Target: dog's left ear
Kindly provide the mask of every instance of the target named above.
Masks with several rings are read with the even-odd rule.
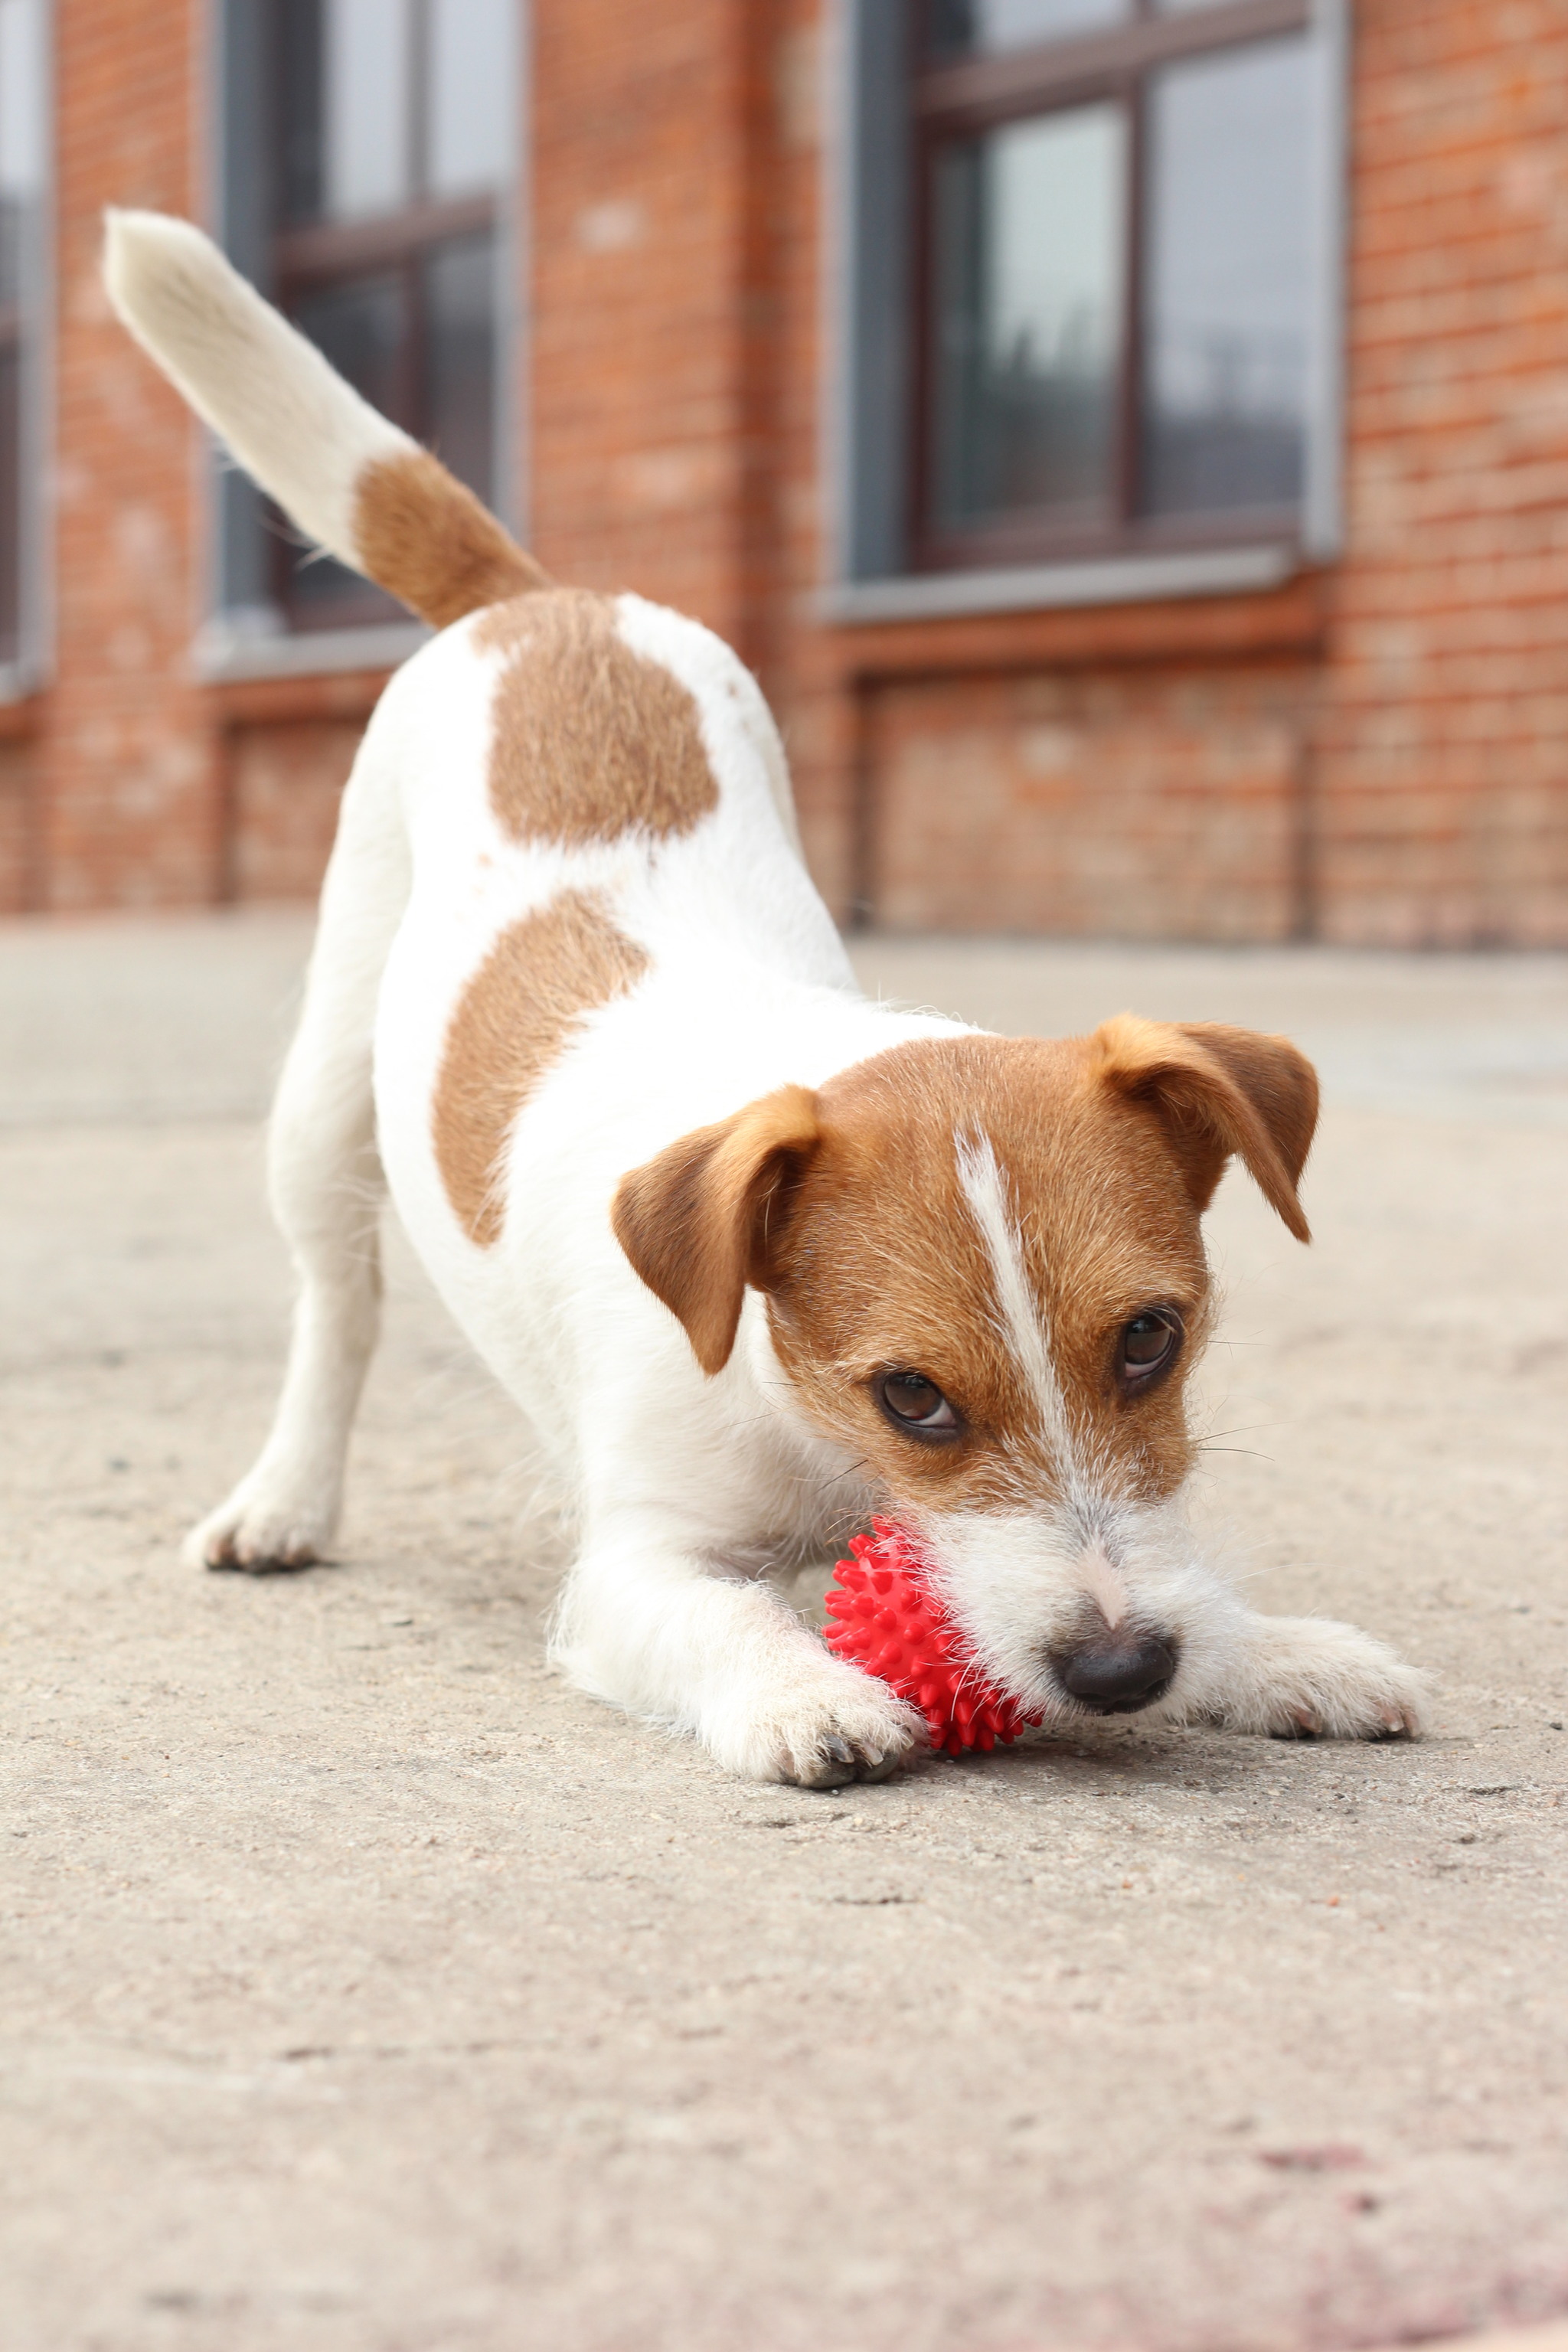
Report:
[[[612,1204],[613,1231],[637,1273],[682,1323],[705,1374],[720,1372],[731,1354],[746,1286],[771,1287],[769,1238],[786,1193],[821,1139],[816,1096],[804,1087],[789,1086],[760,1099],[728,1119],[689,1135],[622,1179]]]
[[[1166,1024],[1121,1014],[1102,1024],[1089,1042],[1103,1080],[1131,1099],[1145,1103],[1155,1112],[1177,1154],[1190,1195],[1200,1213],[1206,1209],[1230,1156],[1240,1156],[1271,1205],[1298,1240],[1311,1238],[1296,1191],[1318,1119],[1319,1087],[1314,1068],[1287,1039],[1216,1024]]]

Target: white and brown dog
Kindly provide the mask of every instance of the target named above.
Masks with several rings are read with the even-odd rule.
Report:
[[[1210,1312],[1200,1217],[1236,1154],[1294,1235],[1308,1236],[1296,1187],[1316,1122],[1315,1076],[1288,1042],[1227,1027],[1112,1019],[1088,1039],[1013,1041],[867,1001],[800,858],[782,744],[752,676],[706,628],[638,598],[557,588],[437,461],[363,403],[186,223],[126,213],[109,223],[107,284],[125,323],[246,467],[321,545],[388,589],[440,630],[391,681],[370,723],[344,798],[302,1014],[271,1123],[271,1193],[300,1286],[278,1420],[256,1465],[192,1538],[200,1561],[249,1570],[309,1562],[332,1540],[351,1423],[377,1327],[374,1197],[384,1178],[414,1244],[459,1324],[544,1438],[575,1499],[580,1544],[560,1608],[553,1654],[581,1688],[700,1738],[733,1771],[819,1787],[888,1772],[924,1732],[889,1689],[833,1656],[770,1583],[880,1509],[914,1529],[983,1674],[1058,1728],[1111,1713],[1373,1738],[1419,1729],[1423,1683],[1385,1646],[1343,1623],[1256,1615],[1200,1558],[1179,1502],[1193,1454],[1183,1395]]]

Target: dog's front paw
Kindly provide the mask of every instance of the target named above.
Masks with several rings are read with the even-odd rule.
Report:
[[[882,1684],[855,1669],[824,1658],[820,1666],[779,1688],[754,1693],[719,1719],[703,1725],[707,1745],[720,1761],[744,1777],[821,1790],[888,1778],[924,1736],[922,1719]]]
[[[331,1540],[336,1518],[336,1497],[302,1496],[274,1486],[251,1473],[222,1505],[198,1524],[187,1536],[182,1551],[188,1566],[261,1574],[299,1570],[321,1560]]]
[[[1404,1738],[1418,1737],[1426,1727],[1428,1694],[1427,1677],[1401,1660],[1388,1645],[1350,1625],[1332,1621],[1310,1619],[1258,1619],[1249,1674],[1244,1674],[1225,1717],[1236,1727],[1265,1732],[1279,1738]]]

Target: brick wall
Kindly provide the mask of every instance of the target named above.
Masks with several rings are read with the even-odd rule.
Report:
[[[1298,668],[1200,669],[1152,667],[1131,673],[1077,668],[1001,679],[909,681],[878,689],[868,715],[873,797],[869,852],[878,919],[893,929],[1255,940],[1292,937],[1300,923],[1302,758],[1313,674]]]
[[[41,887],[50,906],[186,903],[213,897],[221,861],[219,772],[211,709],[188,675],[187,655],[198,614],[203,547],[195,437],[184,405],[136,352],[109,311],[97,271],[102,206],[113,202],[188,213],[198,208],[200,0],[59,0],[56,9],[58,121],[56,515],[57,621],[53,682],[43,702],[39,744]]]
[[[37,803],[35,751],[26,740],[0,740],[0,916],[24,912],[35,898],[32,818]]]
[[[363,729],[357,722],[302,721],[295,719],[236,729],[227,750],[229,840],[226,894],[240,900],[309,898],[318,889],[333,838],[339,802]]]
[[[561,577],[662,596],[720,627],[759,668],[790,744],[809,856],[833,905],[899,924],[1261,939],[1312,931],[1344,940],[1568,940],[1568,26],[1558,0],[1360,0],[1357,20],[1349,317],[1348,543],[1343,561],[1273,595],[878,629],[825,626],[814,606],[828,562],[823,468],[825,37],[818,0],[534,0],[526,468],[535,546]],[[58,639],[56,677],[0,740],[0,903],[148,903],[311,890],[374,678],[223,689],[197,686],[187,659],[204,594],[205,474],[187,415],[109,319],[96,279],[99,207],[108,200],[199,210],[205,8],[200,0],[59,0]]]
[[[1558,0],[1364,0],[1357,10],[1348,442],[1349,547],[1337,581],[1316,766],[1321,926],[1333,939],[1394,942],[1568,941],[1568,18]]]
[[[595,586],[633,586],[693,613],[738,643],[748,637],[752,476],[760,458],[750,434],[757,302],[752,175],[763,163],[750,144],[757,51],[766,52],[776,10],[770,0],[659,0],[659,5],[628,10],[620,0],[540,0],[534,10],[531,406],[533,542],[557,575]]]

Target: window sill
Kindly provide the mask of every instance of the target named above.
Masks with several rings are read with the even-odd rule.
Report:
[[[422,623],[408,621],[293,635],[237,629],[216,618],[204,625],[191,647],[192,670],[202,683],[216,684],[321,677],[394,669],[428,641],[433,632]]]
[[[1295,544],[1273,544],[1169,553],[1149,553],[1032,566],[836,583],[818,593],[817,614],[822,620],[841,625],[875,624],[1225,595],[1279,588],[1302,570],[1303,559]]]

